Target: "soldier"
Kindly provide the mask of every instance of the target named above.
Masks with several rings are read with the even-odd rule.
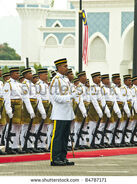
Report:
[[[86,74],[86,72],[84,71],[77,73],[78,80],[79,78],[79,83],[76,88],[76,90],[79,94],[79,98],[75,99],[76,103],[77,101],[78,107],[76,112],[75,125],[75,135],[78,135],[79,129],[80,131],[81,124],[83,120],[83,118],[87,117],[87,110],[89,103],[87,100],[86,88],[85,84],[87,79]],[[84,134],[83,136],[82,134],[83,140],[81,138],[80,141],[79,149],[83,149],[87,148],[86,134]],[[87,120],[84,125],[83,131],[84,129],[85,133],[87,129],[87,122],[88,124]]]
[[[137,76],[134,76],[132,79],[132,83],[133,85],[131,89],[132,93],[134,108],[134,114],[133,118],[134,124],[134,129],[137,123],[137,111],[136,113],[137,107]],[[132,141],[131,144],[137,145],[137,136],[135,135],[131,135],[134,137],[130,140]]]
[[[19,143],[19,139],[21,128],[21,119],[22,101],[21,91],[19,85],[20,84],[16,81],[19,79],[19,67],[13,67],[9,69],[10,71],[10,80],[7,81],[4,86],[3,91],[3,95],[5,103],[5,106],[6,112],[8,116],[8,122],[10,121],[9,119],[12,119],[12,127],[11,132],[16,134],[15,135],[15,136],[11,138],[13,144],[11,143],[10,142],[9,147],[6,148],[6,152],[9,154],[17,154],[15,153],[23,154],[24,152],[19,149],[20,145]],[[7,145],[7,142],[6,143]]]
[[[20,83],[22,84],[25,79],[23,75],[20,75],[19,80]]]
[[[70,126],[73,119],[74,121],[74,114],[72,104],[72,99],[76,98],[76,93],[70,94],[70,88],[68,84],[65,79],[65,76],[68,70],[67,61],[66,57],[65,59],[61,59],[54,62],[56,66],[57,70],[57,72],[56,76],[52,79],[50,87],[50,94],[52,101],[53,109],[52,107],[51,119],[54,120],[54,124],[53,135],[52,135],[50,155],[51,166],[57,166],[74,165],[74,162],[71,162],[66,159],[67,151],[68,140],[70,132]]]
[[[130,109],[131,117],[130,116],[130,121],[127,128],[132,131],[133,129],[134,122],[133,121],[133,109],[134,105],[133,102],[131,89],[128,87],[130,87],[132,82],[131,79],[131,75],[124,75],[123,77],[124,81],[124,85],[121,87],[121,91],[123,98],[127,101],[129,109]],[[126,146],[124,145],[130,146],[131,133],[127,133],[127,137],[126,135],[123,141],[125,142],[121,142],[123,147],[124,146]],[[123,127],[125,127],[127,122],[127,120],[128,118],[126,113],[124,113],[124,122]]]
[[[77,78],[73,79],[73,82],[75,86],[78,86],[79,82],[79,80],[80,79]]]
[[[31,132],[35,132],[36,131],[35,126],[36,128],[35,124],[39,124],[41,122],[38,122],[38,113],[37,109],[38,109],[42,117],[42,119],[46,119],[46,113],[41,100],[42,99],[38,98],[35,84],[30,81],[33,80],[34,83],[38,80],[32,79],[32,78],[31,68],[27,68],[22,71],[22,75],[24,76],[25,80],[23,81],[22,90],[23,106],[22,115],[22,119],[21,121],[23,125],[22,124],[21,139],[21,144],[24,151],[26,151],[26,153],[38,153],[42,151],[40,150],[36,150],[34,147],[34,137],[30,136],[32,141],[32,143],[30,142],[27,143],[27,148],[24,148],[25,136],[28,129],[29,122],[33,119],[33,124],[31,128]]]
[[[110,111],[107,106],[104,97],[101,93],[101,86],[100,88],[101,82],[101,74],[100,72],[96,72],[91,74],[94,85],[91,86],[90,95],[90,107],[88,115],[89,115],[89,123],[90,129],[89,127],[90,133],[90,139],[89,141],[91,145],[91,148],[97,148],[102,147],[100,148],[104,147],[100,145],[101,137],[100,133],[96,138],[95,136],[97,136],[93,133],[95,133],[95,129],[97,125],[99,118],[102,118],[103,116],[102,107],[104,110],[105,115],[106,113],[107,118],[110,118],[111,116]],[[102,131],[104,126],[104,124],[102,123],[99,124],[98,130]]]
[[[101,88],[102,95],[104,95],[106,102],[107,105],[111,113],[111,116],[109,120],[108,127],[107,125],[106,130],[110,130],[108,131],[113,132],[114,127],[115,129],[116,123],[114,120],[114,112],[117,116],[117,119],[122,117],[121,112],[117,103],[114,91],[113,90],[110,83],[109,74],[105,74],[103,75],[102,76],[102,82],[103,84]],[[111,133],[106,133],[106,137],[104,137],[105,139],[102,141],[105,142],[105,147],[111,147],[112,138],[113,134]],[[106,121],[107,123],[107,118],[105,114],[104,115],[103,119],[104,125],[105,126]],[[107,137],[107,139],[105,138]]]
[[[47,117],[44,122],[43,129],[42,127],[42,132],[47,134],[47,137],[42,136],[44,137],[41,137],[42,143],[39,143],[39,147],[47,153],[50,148],[51,139],[53,128],[53,121],[51,120],[50,119],[51,114],[52,106],[50,102],[49,95],[49,87],[47,83],[46,83],[48,79],[48,70],[46,69],[38,69],[39,82],[38,80],[37,84],[38,88],[38,92],[41,97],[43,105],[45,109],[47,116]],[[46,142],[46,137],[47,139],[47,140]],[[46,145],[47,142],[47,146]]]
[[[10,79],[10,72],[4,72],[6,73],[2,73],[2,75],[4,82],[5,82]]]
[[[4,82],[0,81],[0,141],[1,143],[2,133],[3,135],[3,130],[5,126],[6,122],[6,115],[4,106],[3,91],[3,83]],[[7,153],[5,153],[0,150],[0,155],[4,155]],[[0,69],[0,76],[1,78],[2,72],[1,67]]]
[[[121,83],[120,74],[118,73],[114,73],[116,74],[112,74],[112,86],[116,99],[117,102],[122,114],[122,116],[120,120],[119,127],[118,125],[118,130],[124,131],[122,130],[124,130],[124,125],[125,125],[123,113],[125,112],[126,113],[128,118],[130,117],[130,111],[128,106],[127,101],[122,95],[121,90]],[[116,147],[119,147],[122,140],[122,133],[118,133],[117,136],[113,135],[115,136],[113,145],[114,143]],[[116,122],[118,121],[117,116],[114,112],[114,121]]]

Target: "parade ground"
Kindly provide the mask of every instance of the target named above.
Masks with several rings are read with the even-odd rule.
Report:
[[[52,167],[50,165],[50,161],[48,160],[44,161],[20,162],[10,163],[6,163],[0,164],[0,176],[137,176],[137,154],[132,154],[134,155],[127,155],[99,157],[85,158],[72,158],[71,160],[75,162],[75,166],[68,166],[56,167],[58,166]]]

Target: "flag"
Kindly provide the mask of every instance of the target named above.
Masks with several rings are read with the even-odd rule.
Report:
[[[86,14],[84,10],[82,10],[82,14],[84,25],[84,33],[83,48],[83,57],[82,55],[84,63],[84,64],[88,65],[88,26],[87,21]]]

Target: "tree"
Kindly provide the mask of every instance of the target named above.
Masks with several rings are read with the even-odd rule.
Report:
[[[8,43],[2,43],[4,44],[0,44],[0,60],[19,60],[22,58],[16,53],[15,49],[14,49],[10,47],[9,47]]]
[[[51,0],[51,7],[54,7],[54,0]]]

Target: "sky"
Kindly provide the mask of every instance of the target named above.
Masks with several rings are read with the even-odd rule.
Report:
[[[21,24],[20,19],[16,10],[16,3],[21,3],[24,1],[22,0],[0,0],[0,44],[7,42],[8,43],[10,47],[14,48],[17,52],[19,54],[21,54]],[[67,7],[67,0],[55,0],[55,7],[53,8],[59,9],[63,9]]]

